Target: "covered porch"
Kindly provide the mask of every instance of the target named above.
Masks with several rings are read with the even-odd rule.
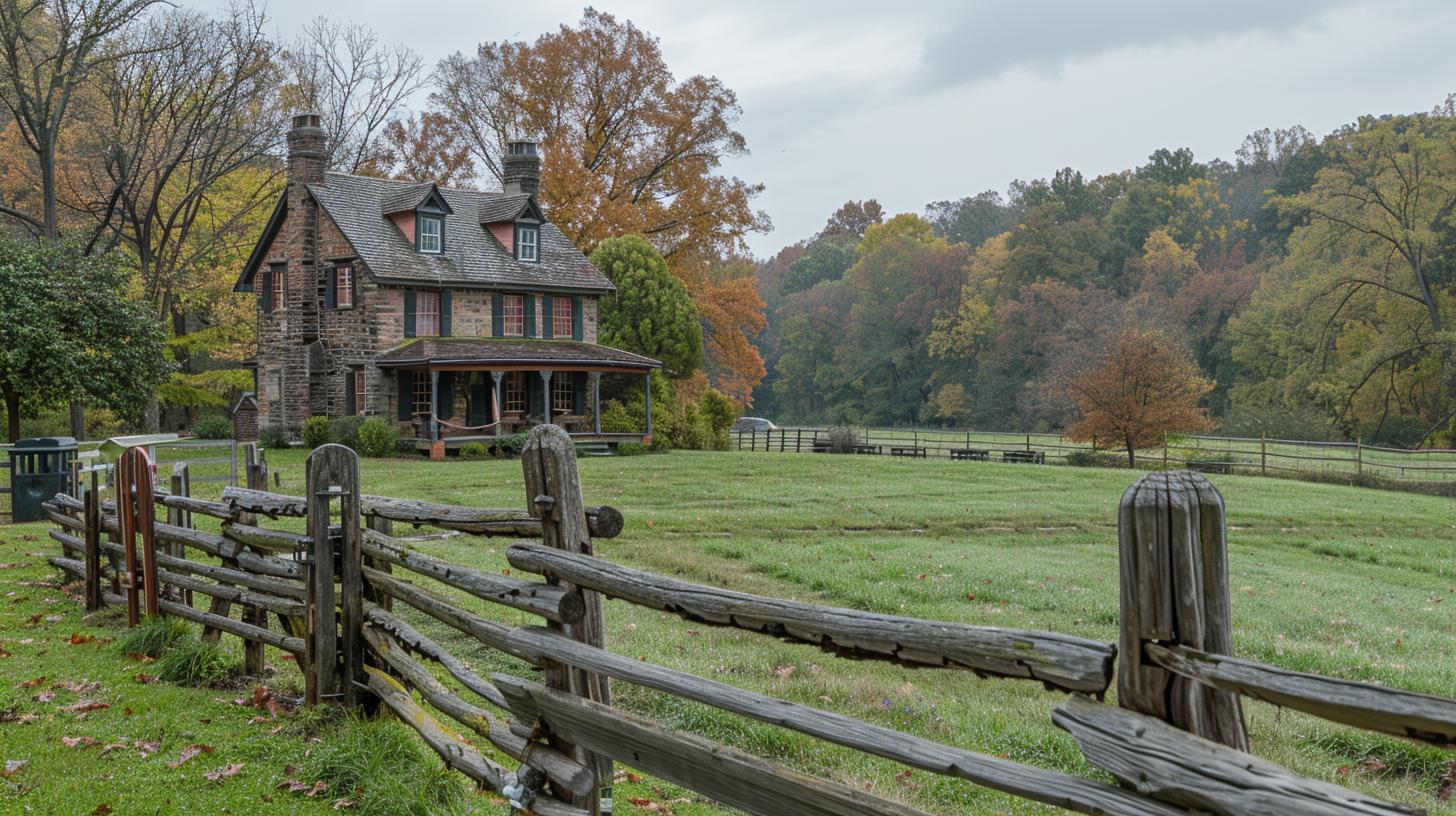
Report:
[[[651,442],[651,375],[661,364],[652,359],[595,344],[572,341],[471,338],[423,338],[380,357],[378,367],[395,373],[399,420],[407,424],[403,434],[436,457],[475,441],[490,444],[539,424],[555,424],[564,428],[575,440],[586,443]],[[602,381],[604,376],[643,377],[646,424],[641,433],[613,433],[602,430]]]

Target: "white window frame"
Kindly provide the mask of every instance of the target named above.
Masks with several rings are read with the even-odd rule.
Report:
[[[518,260],[529,262],[539,262],[539,239],[540,233],[539,226],[535,225],[519,224],[517,230],[515,245],[516,249],[516,256]],[[529,234],[530,240],[525,240]]]
[[[415,337],[440,337],[440,293],[432,291],[417,291],[415,297]],[[426,308],[427,303],[430,308]]]
[[[353,269],[352,264],[340,264],[335,267],[336,278],[335,283],[335,308],[352,308],[354,304],[353,293]]]
[[[424,254],[440,254],[443,250],[443,230],[444,220],[443,216],[421,214],[418,220],[418,247],[420,252]],[[433,224],[436,228],[433,233],[427,230],[427,226]]]
[[[502,298],[502,337],[524,337],[525,331],[525,304],[523,295],[515,294],[504,294]],[[517,308],[513,315],[512,311],[513,305]]]

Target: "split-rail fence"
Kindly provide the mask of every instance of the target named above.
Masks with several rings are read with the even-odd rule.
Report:
[[[1420,812],[1294,773],[1249,754],[1240,698],[1247,696],[1352,726],[1443,746],[1456,744],[1456,700],[1286,670],[1233,656],[1223,499],[1202,476],[1185,471],[1147,474],[1128,489],[1119,508],[1121,598],[1119,643],[1104,643],[1063,634],[932,621],[746,594],[628,568],[596,557],[592,541],[618,535],[624,522],[618,510],[584,505],[570,436],[550,425],[532,431],[523,450],[524,509],[478,509],[363,494],[354,452],[332,444],[309,456],[304,497],[266,492],[267,466],[254,448],[247,448],[247,488],[228,487],[219,502],[190,497],[185,465],[172,472],[169,489],[153,489],[146,451],[128,450],[117,467],[113,499],[93,474],[79,499],[59,494],[47,507],[63,552],[50,562],[83,583],[86,605],[124,604],[133,624],[144,614],[175,615],[245,640],[245,669],[262,672],[265,646],[297,659],[311,705],[330,701],[367,711],[385,707],[414,729],[447,765],[508,799],[515,810],[553,816],[599,814],[615,761],[747,812],[767,816],[920,814],[917,809],[835,782],[806,775],[750,753],[665,726],[613,705],[610,682],[639,685],[896,762],[1086,814],[1390,814]],[[1067,697],[1052,719],[1074,737],[1090,764],[1109,773],[1118,785],[1021,764],[612,653],[602,639],[604,596],[708,624],[814,645],[846,657],[1037,682]],[[513,569],[540,580],[503,575],[427,556],[393,533],[397,523],[515,539],[506,552]],[[498,673],[486,677],[410,624],[430,618],[542,670],[541,681]],[[540,626],[512,626],[462,607],[429,586],[438,585],[541,618]],[[267,523],[291,517],[307,523],[303,533]],[[216,518],[219,533],[197,529],[198,516]],[[1117,706],[1102,700],[1115,681]],[[482,751],[464,732],[499,752]]]

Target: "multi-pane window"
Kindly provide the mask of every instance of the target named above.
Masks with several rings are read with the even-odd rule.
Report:
[[[335,267],[335,303],[338,308],[351,308],[353,304],[353,273],[352,266],[348,264],[342,264]]]
[[[278,311],[284,309],[286,305],[285,294],[286,264],[276,264],[270,267],[271,287],[271,311]]]
[[[505,388],[504,411],[509,412],[525,413],[527,397],[526,386],[526,372],[516,371],[507,373],[505,380]]]
[[[562,414],[570,414],[575,409],[575,384],[573,376],[566,372],[558,372],[551,380],[552,409],[553,413]]]
[[[416,302],[415,307],[416,323],[415,332],[416,336],[438,336],[440,332],[440,297],[438,292],[429,292],[421,291],[416,293]]]
[[[539,257],[538,251],[539,247],[539,232],[538,227],[531,225],[518,225],[515,243],[516,255],[518,260],[536,262]]]
[[[422,215],[418,218],[417,231],[417,246],[419,251],[423,253],[437,254],[442,252],[443,240],[443,217]]]
[[[573,336],[573,299],[565,297],[559,297],[552,300],[552,322],[553,336],[557,338],[569,338]]]
[[[362,368],[355,368],[352,373],[352,380],[351,384],[352,388],[354,413],[357,414],[363,414],[365,410],[365,404],[364,400],[365,390],[365,383],[364,372]]]
[[[431,380],[429,372],[423,371],[416,371],[413,378],[412,399],[412,413],[417,416],[428,416],[432,413],[431,390]]]
[[[508,337],[520,337],[524,335],[524,300],[522,295],[503,295],[502,301],[503,327],[502,334]]]

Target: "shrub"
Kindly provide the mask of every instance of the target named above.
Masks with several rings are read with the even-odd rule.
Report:
[[[623,403],[611,399],[603,408],[601,416],[601,427],[604,433],[642,433],[642,424],[639,418],[634,416]]]
[[[461,447],[459,454],[460,459],[470,461],[483,460],[491,457],[491,450],[484,442],[470,442]]]
[[[353,812],[366,816],[424,816],[463,813],[467,797],[460,780],[423,747],[411,729],[397,722],[386,720],[350,720],[319,743],[302,769],[306,778],[327,783],[331,791],[346,792],[354,805]]]
[[[233,435],[233,425],[224,415],[212,414],[199,418],[193,425],[192,429],[195,436],[204,439],[230,439]]]
[[[302,440],[305,447],[309,449],[316,448],[329,442],[331,437],[329,419],[324,416],[312,416],[304,424],[302,430]]]
[[[123,655],[139,654],[154,658],[184,639],[192,635],[192,627],[183,619],[172,617],[148,617],[137,626],[128,630],[118,641],[117,648]]]
[[[288,438],[282,427],[275,425],[268,425],[260,428],[258,442],[260,446],[266,449],[275,449],[280,450],[289,448]]]
[[[355,415],[350,415],[329,420],[329,438],[332,442],[343,445],[357,451],[358,447],[358,432],[366,417]]]
[[[699,404],[699,413],[706,422],[713,435],[726,434],[741,414],[739,409],[728,397],[717,390],[710,387],[704,391]]]
[[[161,654],[156,664],[159,678],[167,682],[180,685],[195,685],[215,683],[225,678],[232,673],[234,666],[218,644],[203,641],[189,632],[187,636],[178,640]]]
[[[852,453],[855,446],[859,444],[859,434],[855,428],[847,426],[838,426],[828,429],[828,450],[832,453]]]
[[[496,456],[504,458],[513,458],[519,456],[528,437],[524,432],[502,437],[497,441],[491,443],[491,448]]]
[[[620,442],[617,447],[617,454],[621,456],[629,456],[642,455],[654,452],[654,448],[639,442]]]
[[[360,424],[357,430],[357,450],[360,455],[368,457],[385,457],[395,453],[399,438],[398,431],[383,417],[369,417]]]
[[[1065,458],[1065,463],[1070,466],[1079,467],[1114,468],[1125,468],[1127,463],[1123,456],[1096,451],[1082,450],[1070,452]]]

